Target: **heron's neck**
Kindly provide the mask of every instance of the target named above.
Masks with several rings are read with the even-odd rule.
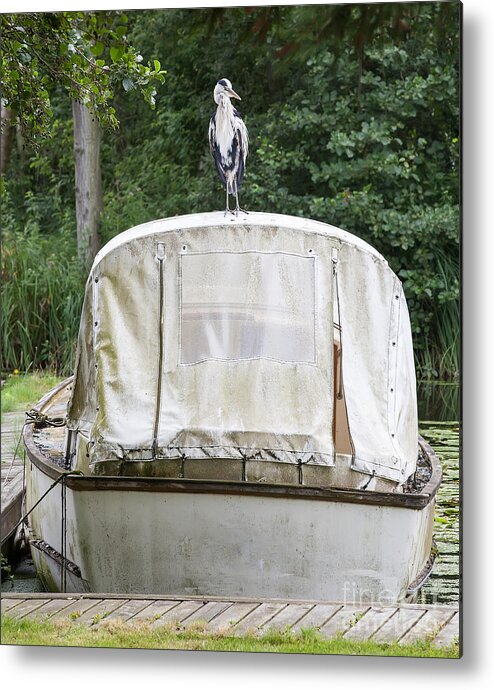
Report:
[[[223,94],[221,94],[219,100],[217,111],[217,116],[224,119],[229,120],[233,120],[234,114],[234,109],[231,103],[230,98]]]

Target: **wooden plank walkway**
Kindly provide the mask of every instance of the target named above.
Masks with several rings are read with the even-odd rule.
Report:
[[[291,630],[296,633],[306,629],[316,629],[325,640],[338,636],[353,640],[371,640],[384,643],[398,642],[404,644],[426,639],[441,648],[460,640],[460,617],[458,607],[414,604],[404,604],[399,606],[347,605],[340,603],[245,600],[228,601],[218,598],[190,597],[186,599],[170,596],[91,594],[3,593],[1,599],[1,614],[18,620],[28,618],[44,621],[67,620],[92,626],[118,620],[128,624],[146,622],[153,627],[168,625],[181,629],[199,626],[201,631],[234,636],[249,634],[260,635],[270,630]]]
[[[26,414],[22,411],[2,414],[1,429],[1,525],[2,541],[9,537],[13,528],[21,518],[23,482],[24,453],[22,441],[18,444]]]

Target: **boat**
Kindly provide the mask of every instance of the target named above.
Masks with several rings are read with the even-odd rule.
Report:
[[[38,404],[23,432],[27,458],[26,499],[32,556],[47,591],[158,594],[211,597],[388,603],[412,601],[431,572],[434,560],[433,527],[435,496],[442,477],[439,459],[418,432],[415,371],[409,314],[401,282],[378,251],[355,235],[319,221],[283,215],[253,212],[237,215],[216,212],[173,217],[142,224],[116,236],[98,252],[87,279],[73,376],[48,393]]]

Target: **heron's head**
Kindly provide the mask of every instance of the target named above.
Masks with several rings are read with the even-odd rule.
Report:
[[[241,100],[240,96],[233,90],[231,82],[228,79],[224,78],[218,81],[215,87],[214,92],[214,99],[217,105],[222,97],[235,98]]]

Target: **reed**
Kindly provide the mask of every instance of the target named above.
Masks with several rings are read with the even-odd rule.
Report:
[[[415,345],[417,370],[419,378],[442,380],[458,380],[460,376],[461,342],[461,318],[459,292],[460,270],[460,256],[437,247],[432,248],[434,259],[431,265],[431,273],[430,280],[433,285],[434,299],[424,299],[421,306],[423,320],[426,324],[421,338]]]
[[[3,233],[1,268],[2,274],[2,372],[49,369],[63,375],[71,373],[74,359],[75,347],[84,292],[84,275],[78,263],[74,238],[68,229],[42,234],[35,226],[22,231],[8,230]]]
[[[447,298],[440,306],[436,315],[436,323],[435,338],[439,352],[441,353],[439,366],[440,372],[452,374],[454,378],[459,378],[460,362],[460,326],[461,320],[459,298],[454,296],[459,292],[460,267],[459,260],[459,255],[449,255],[444,250],[436,252],[436,266],[437,276],[445,288]]]

